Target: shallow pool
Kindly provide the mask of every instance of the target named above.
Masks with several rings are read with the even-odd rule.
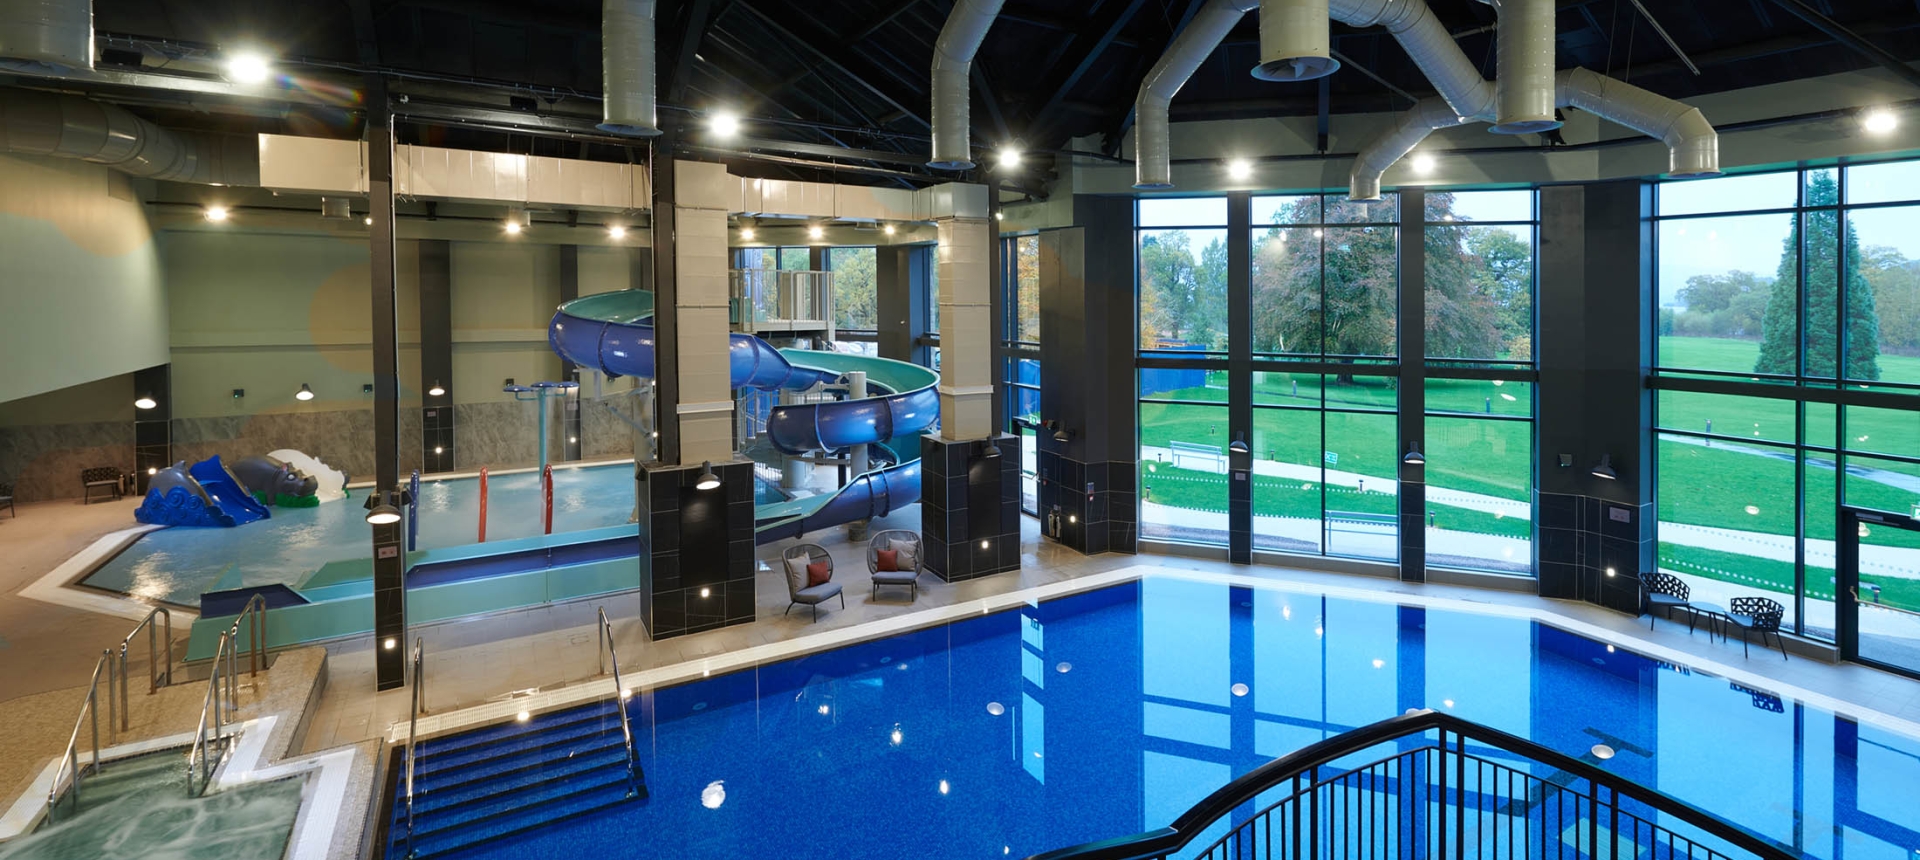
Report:
[[[1262,763],[1319,739],[1417,708],[1442,709],[1589,760],[1596,743],[1619,751],[1601,766],[1705,808],[1810,857],[1910,860],[1920,846],[1920,742],[1695,670],[1672,666],[1530,621],[1165,578],[1148,580],[643,694],[632,703],[650,797],[488,844],[460,856],[524,860],[605,856],[642,857],[1011,858],[1162,826],[1212,790]]]
[[[242,584],[293,583],[329,562],[371,557],[371,537],[362,506],[365,490],[355,490],[350,498],[312,508],[273,508],[271,519],[233,528],[166,528],[146,535],[83,580],[86,585],[128,593],[147,599],[197,606],[200,595],[213,587],[230,565],[238,570]],[[554,469],[554,532],[559,533],[628,523],[633,510],[633,468],[629,463],[604,466]],[[478,479],[467,478],[423,482],[420,501],[418,549],[431,549],[473,544],[478,536]],[[541,532],[541,480],[536,471],[489,477],[488,539],[493,540],[534,536]]]
[[[302,798],[303,779],[295,777],[232,787],[200,797],[189,797],[185,781],[185,753],[179,749],[109,762],[99,774],[83,780],[79,808],[72,812],[64,800],[59,818],[35,832],[0,845],[0,860],[203,860],[207,858],[278,858],[284,856]]]

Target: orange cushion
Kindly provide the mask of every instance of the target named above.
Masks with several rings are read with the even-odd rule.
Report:
[[[876,561],[877,569],[882,572],[893,572],[898,570],[897,561],[898,551],[890,549],[876,551]]]
[[[808,587],[818,586],[829,581],[831,574],[828,564],[824,562],[815,562],[807,565],[808,581]]]

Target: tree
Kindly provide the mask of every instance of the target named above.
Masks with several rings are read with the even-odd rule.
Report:
[[[1833,377],[1837,366],[1839,301],[1837,256],[1844,248],[1848,353],[1845,359],[1846,379],[1878,380],[1879,323],[1872,287],[1862,271],[1859,239],[1851,224],[1846,224],[1842,234],[1838,208],[1815,208],[1793,218],[1763,316],[1761,349],[1755,372],[1791,375],[1798,369],[1804,327],[1805,375],[1816,377]],[[1808,207],[1835,207],[1839,203],[1837,183],[1831,170],[1811,173],[1805,194]],[[1802,220],[1810,238],[1804,268],[1800,258]],[[1799,302],[1803,291],[1808,315],[1803,328],[1799,321]]]
[[[1909,355],[1920,353],[1920,261],[1908,261],[1898,249],[1881,246],[1869,246],[1862,251],[1863,273],[1872,287],[1880,324],[1880,346],[1885,351]]]
[[[1508,229],[1476,227],[1468,232],[1467,251],[1481,263],[1474,271],[1477,287],[1491,299],[1496,309],[1496,321],[1502,344],[1497,354],[1501,357],[1523,360],[1532,358],[1531,337],[1534,328],[1532,247]]]
[[[834,315],[836,328],[859,330],[873,330],[877,328],[877,302],[876,253],[874,248],[832,248],[828,255],[828,264],[833,274]]]
[[[1691,276],[1676,295],[1690,313],[1709,313],[1727,309],[1737,295],[1756,290],[1759,286],[1758,277],[1753,273],[1735,269],[1723,275],[1702,274]]]
[[[1191,238],[1186,232],[1176,230],[1142,235],[1140,249],[1140,330],[1143,348],[1153,348],[1165,341],[1197,344],[1208,349],[1223,349],[1226,335],[1225,281],[1227,268],[1225,243],[1217,239],[1204,249],[1198,266],[1190,249]]]
[[[1016,310],[1014,340],[1038,344],[1040,338],[1040,315],[1038,299],[1039,267],[1039,238],[1035,236],[1025,236],[1015,239],[1016,286],[1015,297]]]

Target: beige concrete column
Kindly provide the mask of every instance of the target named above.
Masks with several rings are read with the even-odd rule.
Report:
[[[723,164],[675,161],[675,225],[674,248],[677,283],[675,312],[678,324],[679,398],[672,417],[680,422],[681,464],[692,465],[708,460],[721,462],[733,459],[732,433],[733,409],[729,362],[727,217],[735,184]]]
[[[941,327],[941,379],[938,390],[941,404],[941,438],[954,441],[984,439],[992,436],[993,352],[991,317],[991,294],[994,278],[990,256],[993,231],[987,216],[986,190],[983,186],[951,184],[931,188],[938,239],[938,302]]]

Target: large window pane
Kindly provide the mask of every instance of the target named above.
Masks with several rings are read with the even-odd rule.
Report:
[[[1847,192],[1847,204],[1862,204],[1920,200],[1920,161],[1910,160],[1875,164],[1853,165],[1846,168]]]
[[[1658,440],[1658,515],[1659,567],[1688,581],[1693,599],[1725,606],[1730,598],[1759,592],[1791,606],[1794,587],[1795,463],[1791,449],[1756,443],[1706,446],[1701,440],[1662,434]]]
[[[842,329],[873,330],[877,329],[876,250],[871,247],[858,248],[833,248],[828,251],[828,267],[833,274],[835,326]]]
[[[1140,538],[1150,540],[1222,545],[1228,541],[1226,456],[1228,411],[1225,406],[1187,403],[1141,402],[1140,407]]]
[[[1325,271],[1321,312],[1324,351],[1329,355],[1388,356],[1396,354],[1396,328],[1398,283],[1395,229],[1385,226],[1325,227],[1320,250]]]
[[[1397,416],[1391,413],[1330,412],[1325,413],[1325,433],[1322,457],[1326,487],[1324,539],[1328,554],[1392,560],[1398,558],[1397,492],[1398,452]]]
[[[1253,514],[1253,546],[1261,550],[1318,554],[1322,549],[1322,472],[1321,413],[1317,410],[1285,409],[1255,409],[1253,416],[1253,435],[1250,442],[1254,461]]]
[[[1849,365],[1851,378],[1920,385],[1920,206],[1857,210],[1849,213],[1850,246],[1849,317],[1854,321],[1849,332]],[[1877,376],[1861,377],[1861,371],[1877,372]],[[1914,173],[1920,176],[1920,162],[1911,163],[1914,167]],[[1908,189],[1907,194],[1920,195],[1920,190]]]
[[[1785,324],[1790,315],[1770,301],[1762,327],[1761,355],[1755,370],[1765,373],[1793,374],[1796,345],[1800,351],[1800,372],[1809,377],[1834,378],[1839,350],[1837,323],[1840,314],[1838,292],[1838,212],[1830,209],[1805,212],[1799,221],[1804,235],[1799,244],[1806,258],[1800,261],[1790,244],[1782,263],[1782,273],[1798,266],[1804,312],[1800,342],[1796,344]],[[1809,188],[1810,200],[1817,190],[1830,204],[1836,190],[1830,181],[1822,189]],[[1871,374],[1873,363],[1870,359],[1860,370]],[[1785,296],[1785,289],[1775,291]]]
[[[1013,290],[1012,339],[1019,342],[1040,343],[1040,315],[1038,303],[1039,281],[1039,240],[1037,236],[1021,236],[1013,241],[1015,266]]]
[[[1251,224],[1258,228],[1271,225],[1288,224],[1322,224],[1321,195],[1300,196],[1256,196],[1251,199]]]
[[[1490,226],[1475,225],[1467,212],[1477,209],[1489,214],[1531,216],[1531,192],[1502,192],[1455,194],[1440,192],[1427,197],[1429,225],[1425,228],[1426,285],[1425,346],[1430,357],[1532,361],[1534,227],[1530,224]]]
[[[1731,436],[1789,444],[1795,444],[1795,402],[1787,400],[1666,390],[1658,391],[1658,426],[1662,429]],[[1707,445],[1732,443],[1701,440],[1700,444]]]
[[[1531,422],[1429,416],[1426,422],[1426,496],[1428,516],[1427,555],[1428,564],[1526,574],[1532,570],[1532,531],[1531,524],[1532,462]]]
[[[1447,192],[1430,192],[1426,198],[1426,221],[1527,222],[1535,220],[1533,207],[1535,192],[1530,189],[1503,191]]]
[[[1139,233],[1139,327],[1142,350],[1225,351],[1227,335],[1227,254],[1225,230],[1144,230]]]
[[[1842,443],[1844,447],[1852,451],[1889,454],[1908,457],[1920,456],[1920,410],[1920,398],[1916,398],[1913,410],[1850,406],[1845,409],[1846,436]]]
[[[1658,216],[1789,208],[1796,204],[1797,173],[1790,171],[1660,183],[1658,197]]]
[[[1879,608],[1890,607],[1920,611],[1920,583],[1913,578],[1913,571],[1920,566],[1920,533],[1867,523],[1860,524],[1860,625],[1863,656],[1888,660],[1911,665],[1914,654],[1920,653],[1920,626],[1915,619]],[[1856,456],[1846,457],[1844,500],[1849,505],[1911,515],[1920,514],[1920,480],[1913,477],[1920,468],[1908,463]],[[1877,653],[1868,653],[1870,643]]]
[[[1428,378],[1425,385],[1426,412],[1443,413],[1531,417],[1533,413],[1532,383],[1512,380],[1456,379],[1442,379]]]
[[[1323,352],[1322,297],[1323,293],[1321,227],[1254,227],[1251,246],[1252,271],[1250,280],[1254,353],[1317,355]],[[1318,198],[1306,198],[1317,203]]]
[[[1672,368],[1750,373],[1758,371],[1791,375],[1795,372],[1792,350],[1798,310],[1795,215],[1759,215],[1661,221],[1658,228],[1659,366]],[[1761,342],[1764,331],[1771,331],[1787,351],[1762,360]]]

